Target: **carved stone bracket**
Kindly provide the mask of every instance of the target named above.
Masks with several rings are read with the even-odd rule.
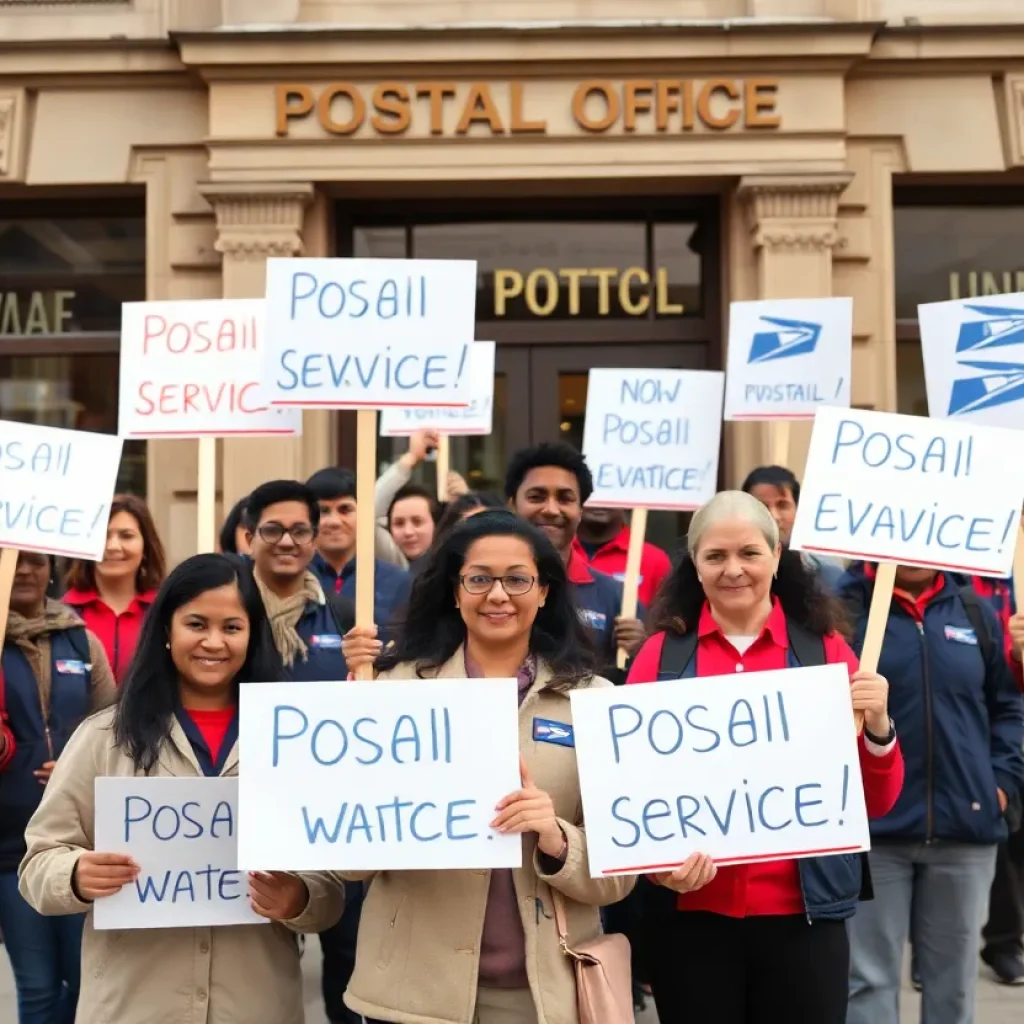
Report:
[[[1006,74],[1004,87],[1005,91],[1004,115],[1006,120],[1005,131],[1008,162],[1011,167],[1024,167],[1024,74]]]
[[[740,180],[738,194],[746,203],[754,246],[775,252],[821,251],[835,247],[839,241],[837,218],[840,197],[854,176],[849,173],[746,177]]]
[[[23,179],[25,174],[26,140],[25,121],[26,115],[24,90],[0,91],[0,180],[15,181]]]
[[[218,232],[216,250],[235,259],[266,259],[272,257],[289,257],[300,255],[303,249],[301,231],[305,207],[312,201],[314,189],[311,183],[207,183],[198,189],[215,210]]]

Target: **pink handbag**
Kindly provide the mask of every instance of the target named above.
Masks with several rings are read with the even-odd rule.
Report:
[[[606,934],[575,946],[569,946],[565,897],[553,888],[555,916],[562,951],[572,959],[576,978],[579,1024],[635,1024],[633,1002],[630,943],[622,934]]]

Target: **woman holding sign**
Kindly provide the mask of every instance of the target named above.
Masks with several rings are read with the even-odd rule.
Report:
[[[622,899],[633,887],[633,877],[590,878],[572,733],[569,694],[574,688],[611,685],[593,675],[593,661],[571,599],[565,567],[555,548],[540,531],[505,511],[485,511],[466,520],[443,539],[413,586],[405,627],[379,663],[380,679],[444,678],[519,678],[522,788],[499,801],[491,827],[501,832],[523,834],[524,867],[514,870],[386,871],[375,874],[363,908],[355,971],[345,999],[348,1005],[371,1021],[472,1020],[481,1024],[578,1024],[573,963],[561,950],[555,902],[563,908],[574,944],[600,934],[599,907]]]
[[[663,586],[654,616],[659,630],[636,656],[628,683],[784,669],[838,663],[850,669],[852,707],[866,716],[859,752],[868,816],[881,817],[897,802],[903,779],[903,761],[887,709],[888,684],[883,677],[858,670],[858,660],[839,632],[844,622],[841,607],[821,590],[797,553],[782,549],[777,523],[762,502],[743,492],[721,492],[693,516],[687,539],[687,553]],[[864,886],[862,856],[855,854],[723,867],[700,891],[681,891],[673,875],[660,875],[651,880],[678,893],[668,910],[652,893],[647,943],[654,995],[661,1021],[714,1021],[718,1024],[772,1024],[782,1017],[790,1024],[845,1024],[850,950],[844,920],[853,915]]]
[[[95,779],[110,776],[197,778],[238,774],[237,711],[239,683],[281,679],[282,669],[259,593],[248,569],[236,557],[204,553],[179,564],[160,588],[144,625],[138,651],[115,708],[89,718],[73,736],[25,833],[29,849],[21,867],[21,892],[42,915],[87,914],[95,903],[128,888],[152,893],[150,875],[144,890],[135,883],[147,869],[127,854],[94,850]],[[321,931],[338,920],[342,907],[341,885],[323,874],[253,873],[240,885],[234,871],[222,871],[231,881],[212,885],[212,896],[201,879],[188,888],[193,900],[232,899],[235,886],[245,894],[254,914],[271,922],[208,927],[153,928],[135,933],[96,930],[88,913],[83,944],[80,1021],[147,1021],[153,1024],[237,1020],[252,1024],[279,1024],[303,1019],[303,997],[296,933]],[[215,828],[214,822],[186,817],[189,830]],[[165,834],[173,814],[160,815]],[[224,829],[223,811],[215,817]]]

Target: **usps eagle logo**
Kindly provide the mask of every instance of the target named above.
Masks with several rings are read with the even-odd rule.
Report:
[[[1024,362],[983,359],[960,359],[958,366],[982,372],[955,380],[951,391],[948,416],[962,416],[1024,400]],[[964,308],[984,318],[962,323],[958,334],[956,353],[977,353],[993,349],[1024,344],[1024,309],[1019,308],[972,304]]]
[[[809,354],[815,350],[822,331],[822,325],[817,323],[769,316],[760,316],[762,323],[776,329],[759,331],[754,335],[748,359],[748,364],[757,364]]]

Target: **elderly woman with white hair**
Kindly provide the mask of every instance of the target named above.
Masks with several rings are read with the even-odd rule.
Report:
[[[790,1024],[845,1024],[850,951],[845,922],[870,891],[862,855],[854,854],[721,867],[697,887],[679,872],[653,877],[645,940],[658,1014],[662,1021],[714,1021],[718,1024],[768,1024],[784,1018]],[[628,684],[835,664],[848,666],[852,707],[864,714],[865,728],[858,745],[868,814],[878,818],[893,808],[903,784],[903,760],[888,712],[888,683],[881,675],[859,670],[858,660],[842,635],[846,624],[840,604],[824,593],[797,553],[782,549],[776,522],[764,505],[747,493],[723,491],[694,515],[687,539],[687,551],[661,589],[652,617],[656,631],[637,655],[629,673]]]

